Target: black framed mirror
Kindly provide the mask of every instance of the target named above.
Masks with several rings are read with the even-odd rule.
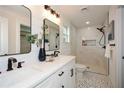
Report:
[[[58,25],[47,19],[44,19],[43,21],[44,25],[43,23],[44,27],[43,25],[44,29],[44,47],[46,51],[50,51],[59,50],[60,48],[60,36],[59,25]]]
[[[14,55],[21,54],[25,54],[30,52],[31,50],[31,43],[28,42],[26,38],[27,35],[31,34],[31,10],[25,6],[21,5],[0,5],[0,56]]]

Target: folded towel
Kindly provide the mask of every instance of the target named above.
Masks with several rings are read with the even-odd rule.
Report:
[[[108,44],[107,44],[105,52],[105,57],[110,58],[111,58],[111,46]]]

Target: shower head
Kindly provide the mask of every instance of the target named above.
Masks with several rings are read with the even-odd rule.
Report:
[[[104,27],[106,26],[104,26],[100,28],[97,28],[97,30],[98,30],[104,34]]]
[[[106,45],[106,38],[104,30],[105,26],[104,26],[100,28],[97,28],[97,30],[99,30],[102,34],[102,35],[99,41],[99,45],[103,47],[102,48],[106,49],[104,48],[106,48],[105,43]],[[102,42],[102,39],[104,39],[104,43],[100,43]]]

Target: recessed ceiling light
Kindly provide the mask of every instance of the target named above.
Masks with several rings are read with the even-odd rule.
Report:
[[[90,24],[90,21],[86,21],[85,23],[88,24]]]

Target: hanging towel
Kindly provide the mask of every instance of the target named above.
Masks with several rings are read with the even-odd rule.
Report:
[[[107,44],[105,52],[105,57],[110,58],[111,58],[111,46],[108,44]]]

